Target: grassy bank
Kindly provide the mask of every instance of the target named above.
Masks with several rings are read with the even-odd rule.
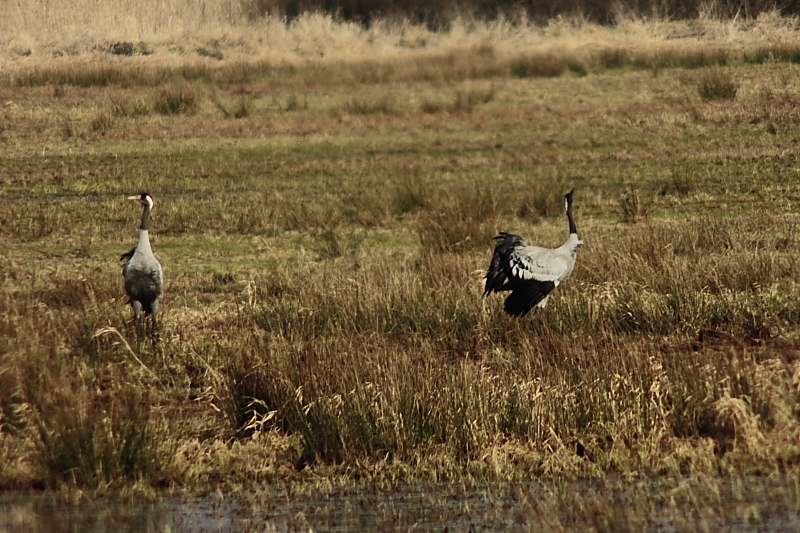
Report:
[[[368,30],[309,16],[304,23],[327,25],[322,58],[305,52],[220,49],[220,58],[170,50],[166,37],[146,44],[152,55],[112,56],[104,49],[55,57],[56,44],[25,55],[4,48],[7,73],[1,82],[0,241],[0,487],[25,488],[234,490],[259,484],[302,486],[358,481],[383,485],[417,481],[495,482],[528,479],[793,473],[798,456],[798,234],[798,76],[792,19],[761,19],[739,34],[734,23],[697,20],[668,27],[726,27],[734,39],[644,37],[654,24],[613,28],[476,26],[440,35],[407,26],[430,41],[412,48],[390,27],[371,41],[386,44],[383,54],[341,52],[334,35],[352,34],[367,43]],[[561,197],[573,186],[582,249],[574,272],[542,313],[517,321],[503,315],[501,297],[482,298],[482,281],[496,231],[513,231],[545,247],[561,244],[567,232]],[[146,190],[156,198],[150,232],[167,281],[159,342],[137,337],[115,259],[135,242],[139,210],[123,197]],[[763,43],[758,28],[773,28],[787,39]]]

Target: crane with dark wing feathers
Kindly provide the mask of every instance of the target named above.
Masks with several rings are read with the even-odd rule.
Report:
[[[554,249],[530,246],[520,236],[510,233],[503,232],[494,238],[497,242],[486,278],[484,297],[494,292],[511,291],[504,304],[504,311],[511,316],[518,317],[525,316],[534,306],[544,308],[552,291],[569,276],[573,269],[578,251],[583,243],[578,239],[576,227],[572,211],[573,190],[565,195],[565,207],[569,225],[569,235],[564,245]]]
[[[162,267],[153,254],[149,240],[148,223],[149,215],[154,205],[153,197],[146,192],[138,196],[132,196],[127,199],[138,201],[143,206],[137,246],[121,256],[119,260],[127,260],[122,268],[125,288],[136,319],[138,323],[143,310],[145,315],[151,315],[153,322],[153,331],[156,327],[156,319],[159,303],[162,295],[163,279]]]

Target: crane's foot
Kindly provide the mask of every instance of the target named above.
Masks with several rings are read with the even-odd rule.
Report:
[[[153,320],[150,328],[149,335],[151,339],[152,345],[154,349],[158,349],[160,342],[160,329],[157,322]]]

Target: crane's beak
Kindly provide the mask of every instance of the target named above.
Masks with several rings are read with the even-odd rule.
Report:
[[[140,196],[130,196],[126,199],[131,200],[135,200],[141,202]]]

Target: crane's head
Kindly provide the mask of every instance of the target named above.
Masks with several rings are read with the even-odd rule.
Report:
[[[572,205],[572,202],[574,190],[573,188],[570,192],[565,195],[565,210],[569,211]]]
[[[132,196],[128,197],[129,200],[133,200],[137,201],[150,209],[154,206],[154,202],[152,196],[148,193],[144,192],[137,196]]]

